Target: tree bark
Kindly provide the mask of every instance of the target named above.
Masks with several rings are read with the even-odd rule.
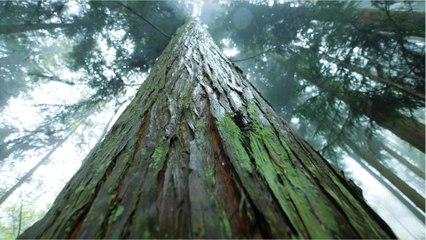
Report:
[[[65,187],[45,217],[23,233],[19,238],[255,238],[395,238],[394,234],[378,215],[367,205],[355,186],[351,185],[345,177],[325,160],[304,141],[297,137],[265,101],[254,88],[220,51],[211,38],[197,22],[191,21],[179,29],[161,56],[132,102],[113,126],[101,145],[89,155],[86,162]]]

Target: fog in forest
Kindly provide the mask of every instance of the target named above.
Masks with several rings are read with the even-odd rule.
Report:
[[[0,160],[0,238],[15,238],[45,214],[61,190],[79,168],[89,152],[103,140],[109,129],[124,110],[151,71],[152,67],[178,28],[191,18],[198,19],[232,63],[246,76],[262,95],[291,127],[317,151],[361,188],[365,200],[385,221],[400,239],[425,239],[425,1],[310,1],[306,0],[246,1],[133,1],[35,0],[31,1],[0,1]]]

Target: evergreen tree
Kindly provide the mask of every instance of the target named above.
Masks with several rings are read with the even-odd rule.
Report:
[[[381,219],[366,205],[358,188],[312,149],[308,144],[294,134],[246,79],[240,71],[231,64],[198,23],[191,21],[184,25],[174,36],[132,102],[114,125],[102,144],[89,155],[85,163],[63,190],[46,216],[22,234],[19,238],[203,238],[257,237],[270,238],[394,238],[393,233]]]

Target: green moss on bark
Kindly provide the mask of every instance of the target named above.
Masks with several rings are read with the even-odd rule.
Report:
[[[249,173],[253,173],[253,167],[249,156],[244,147],[242,143],[242,136],[240,128],[236,125],[231,116],[231,114],[226,114],[226,116],[221,119],[219,123],[219,131],[222,131],[224,137],[223,138],[225,148],[228,148],[229,153],[233,155],[232,157],[240,160],[240,165]]]
[[[160,166],[162,164],[165,153],[165,149],[163,144],[158,144],[160,145],[157,145],[151,158],[152,160],[149,166],[152,169],[158,169]]]
[[[123,213],[125,209],[124,206],[120,205],[116,208],[115,208],[111,215],[109,219],[109,223],[115,222],[118,218]]]

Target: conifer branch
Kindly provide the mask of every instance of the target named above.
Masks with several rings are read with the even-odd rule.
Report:
[[[126,5],[121,2],[116,2],[120,5],[126,9],[130,12],[134,14],[143,20],[159,32],[164,36],[168,38],[171,38],[171,36],[163,31],[158,27],[154,24],[148,20],[140,14],[135,11],[130,7]]]
[[[270,52],[268,51],[274,50],[276,49],[274,45],[273,47],[269,48],[268,49],[264,51],[249,57],[241,59],[238,59],[234,60],[230,59],[231,62],[236,63],[234,62],[239,62],[249,60],[257,57],[264,54]]]

